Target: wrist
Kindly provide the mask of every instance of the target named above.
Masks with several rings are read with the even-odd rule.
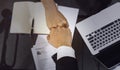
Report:
[[[71,47],[71,44],[69,43],[63,43],[59,45],[59,47],[64,46]]]
[[[52,9],[56,10],[55,9],[57,10],[56,5],[54,0],[41,0],[41,1],[43,4],[46,10],[50,10]]]
[[[62,46],[58,48],[57,51],[57,60],[58,60],[63,57],[70,57],[75,58],[75,52],[73,48],[68,46]]]

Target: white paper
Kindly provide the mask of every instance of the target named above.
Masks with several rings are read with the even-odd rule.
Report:
[[[39,48],[41,47],[33,46],[35,47],[31,49],[32,51],[33,56],[35,64],[37,70],[55,70],[55,64],[52,58],[51,59],[52,54],[51,54],[49,50],[48,52],[49,47],[45,46],[43,47],[45,48]],[[57,50],[55,49],[51,50],[53,51]]]
[[[38,60],[37,51],[36,52],[35,48],[31,48],[32,54],[35,54],[33,56],[36,68],[38,70],[40,65],[39,64]]]
[[[75,26],[77,19],[79,10],[75,8],[73,8],[62,6],[58,6],[58,10],[64,15],[67,20],[69,24],[69,27],[72,33],[72,37],[73,36],[75,28]]]
[[[47,35],[38,35],[36,42],[33,48],[41,48],[39,49],[43,51],[43,49],[45,53],[49,53],[47,54],[51,56],[56,53],[56,48],[55,48],[51,45],[48,43],[47,39]]]
[[[120,70],[120,66],[118,66],[114,69],[112,70]]]

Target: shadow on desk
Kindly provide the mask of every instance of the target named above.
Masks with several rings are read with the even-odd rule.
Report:
[[[7,56],[6,58],[7,51],[7,47],[9,47],[7,44],[7,42],[9,34],[10,26],[12,13],[11,10],[7,9],[4,9],[1,13],[1,14],[3,18],[0,23],[0,33],[4,33],[3,40],[2,48],[1,53],[1,57],[0,66],[0,70],[4,70],[11,69],[15,66],[16,57],[17,51],[17,47],[15,47],[15,51],[13,56],[14,60],[12,64],[10,65],[7,64],[6,60]],[[17,46],[18,42],[18,34],[17,36],[16,45],[14,46]]]
[[[2,17],[3,17],[1,21],[0,22],[0,70],[34,70],[35,68],[34,63],[32,57],[31,48],[33,44],[32,42],[33,42],[30,37],[29,35],[12,34],[9,33],[10,29],[11,20],[12,16],[12,14],[11,10],[7,9],[3,9],[1,13]],[[21,68],[18,68],[19,67]]]

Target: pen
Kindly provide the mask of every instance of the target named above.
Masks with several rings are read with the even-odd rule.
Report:
[[[34,20],[33,18],[32,23],[31,34],[31,39],[33,37],[34,29]]]

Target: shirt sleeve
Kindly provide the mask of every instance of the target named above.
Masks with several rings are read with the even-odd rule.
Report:
[[[68,57],[77,58],[75,56],[75,52],[73,48],[68,46],[62,46],[58,48],[57,51],[57,60],[58,60],[63,57]]]

